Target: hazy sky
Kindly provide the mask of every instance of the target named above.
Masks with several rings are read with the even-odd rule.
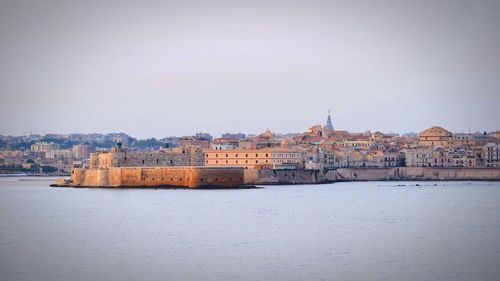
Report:
[[[327,110],[331,108],[334,128],[349,131],[417,132],[433,125],[440,125],[454,131],[500,130],[500,1],[198,1],[46,1],[0,0],[0,134],[22,134],[30,129],[34,132],[125,132],[137,137],[188,135],[201,131],[218,135],[224,132],[258,133],[266,129],[281,133],[306,131],[312,124],[325,122]]]

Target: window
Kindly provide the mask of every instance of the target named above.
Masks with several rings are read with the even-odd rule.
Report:
[[[228,155],[228,154],[226,154],[225,156],[227,159]]]
[[[266,155],[264,156],[269,157],[267,153],[266,154]]]
[[[234,156],[238,157],[238,154],[237,154]]]

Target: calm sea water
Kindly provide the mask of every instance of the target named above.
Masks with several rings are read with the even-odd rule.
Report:
[[[241,190],[163,190],[50,188],[48,180],[22,181],[17,178],[0,178],[0,280],[281,280],[500,280],[500,182],[420,182],[380,182],[340,183],[325,185],[279,186]]]

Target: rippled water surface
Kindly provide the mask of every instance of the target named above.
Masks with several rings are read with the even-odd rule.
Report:
[[[500,280],[500,182],[377,182],[339,183],[326,185],[272,186],[259,189],[231,190],[163,190],[50,188],[46,179],[20,180],[16,178],[0,178],[0,280],[287,280]]]

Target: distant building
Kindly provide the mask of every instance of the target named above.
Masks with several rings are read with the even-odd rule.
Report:
[[[485,159],[484,163],[486,167],[500,167],[500,144],[490,143],[489,143],[484,146],[484,150],[483,154]]]
[[[80,144],[76,144],[78,145],[73,145],[72,150],[73,157],[76,159],[88,159],[90,155],[89,147],[88,145]]]
[[[217,138],[219,139],[215,139],[212,143],[212,149],[215,150],[227,150],[234,149],[238,148],[239,144],[239,140],[237,139],[233,139]]]
[[[56,150],[51,150],[47,152],[45,157],[51,159],[49,158],[66,159],[70,159],[72,156],[72,151],[68,149],[58,149]]]
[[[475,137],[471,134],[454,134],[453,137],[453,147],[471,146],[476,145],[476,141]]]
[[[196,140],[200,140],[211,141],[213,140],[213,137],[209,134],[207,133],[203,133],[199,132],[201,133],[196,133],[194,137]]]
[[[330,114],[330,111],[328,111],[328,114],[326,123],[324,127],[324,130],[330,131],[334,131],[334,129]]]
[[[277,169],[290,168],[303,168],[303,152],[289,149],[271,148],[266,149],[238,149],[221,151],[217,150],[204,150],[205,158],[205,166],[224,167],[239,167],[255,169],[261,167],[265,167]]]
[[[404,154],[406,162],[406,166],[411,167],[427,167],[432,165],[433,161],[433,151],[432,147],[418,147],[414,148],[409,148],[404,150]]]
[[[453,143],[453,136],[451,132],[441,127],[436,126],[425,130],[419,133],[418,145],[421,146],[439,146],[447,148],[452,147]]]
[[[242,133],[226,133],[222,135],[223,140],[224,139],[231,139],[242,140],[246,138],[246,135]]]
[[[44,152],[46,153],[50,151],[59,149],[59,145],[51,142],[52,143],[42,142],[36,142],[36,143],[31,145],[31,150],[34,152]]]
[[[206,149],[210,148],[210,145],[211,141],[207,139],[198,139],[195,137],[182,137],[179,141],[179,143],[180,147],[185,148],[192,146],[196,146],[202,148],[202,149]]]

